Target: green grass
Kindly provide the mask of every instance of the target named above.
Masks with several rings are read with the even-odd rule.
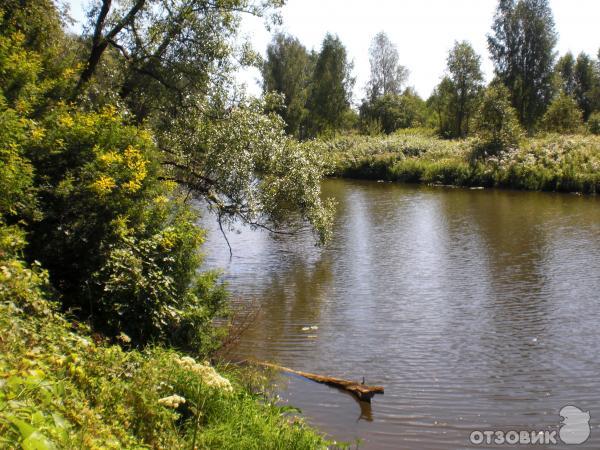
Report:
[[[30,269],[19,260],[3,258],[0,251],[0,448],[21,448],[25,450],[61,449],[135,449],[144,448],[167,449],[308,449],[328,448],[324,438],[297,418],[287,415],[285,409],[277,406],[268,397],[255,394],[256,377],[250,377],[247,370],[225,365],[218,366],[217,371],[230,381],[232,390],[210,384],[216,375],[211,367],[203,366],[201,373],[194,370],[198,365],[181,363],[182,355],[172,350],[159,347],[127,351],[91,333],[85,326],[69,321],[46,300],[44,271]],[[163,405],[159,400],[176,394],[186,399],[176,409]]]
[[[594,193],[600,192],[600,137],[591,135],[558,135],[550,134],[523,140],[517,148],[509,149],[496,155],[483,155],[476,139],[450,141],[440,139],[429,133],[405,131],[389,136],[370,137],[364,136],[348,136],[329,141],[325,145],[330,164],[330,174],[342,177],[463,186],[503,187],[530,190]]]

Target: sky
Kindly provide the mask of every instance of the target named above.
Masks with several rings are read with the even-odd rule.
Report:
[[[372,38],[380,31],[385,31],[398,48],[400,63],[410,70],[408,85],[414,87],[422,97],[427,98],[444,73],[448,52],[455,41],[468,40],[482,59],[482,68],[487,80],[491,79],[493,67],[488,55],[486,37],[490,31],[497,0],[288,0],[282,10],[283,24],[279,29],[297,37],[309,49],[319,50],[326,32],[337,34],[346,47],[348,54],[354,65],[353,73],[356,78],[353,101],[358,102],[364,97],[364,91],[369,75],[368,51]],[[559,37],[557,49],[561,55],[570,50],[575,54],[583,51],[595,57],[600,47],[600,0],[550,0]],[[241,34],[248,38],[256,50],[264,54],[272,33],[266,30],[263,20],[248,16],[243,19]],[[239,77],[240,81],[246,84],[249,93],[260,94],[260,75],[256,69],[244,71]],[[87,4],[89,0],[65,0],[70,4],[73,17],[79,20],[83,18],[83,5]]]

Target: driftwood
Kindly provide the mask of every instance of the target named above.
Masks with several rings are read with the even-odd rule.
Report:
[[[376,394],[384,394],[384,387],[380,386],[370,386],[352,381],[305,372],[295,370],[267,362],[257,361],[253,361],[255,364],[300,376],[311,380],[347,391],[355,395],[359,400],[363,401],[370,402],[372,397]]]

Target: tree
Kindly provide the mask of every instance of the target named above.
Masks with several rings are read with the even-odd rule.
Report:
[[[455,123],[454,135],[462,137],[467,136],[469,129],[469,121],[475,108],[477,98],[483,86],[483,76],[480,67],[480,57],[476,54],[471,45],[467,41],[456,42],[447,59],[447,66],[454,93],[455,99],[453,103],[455,107],[454,115]]]
[[[445,138],[451,138],[454,134],[454,129],[455,121],[452,120],[453,116],[450,112],[455,110],[454,101],[455,103],[455,91],[454,84],[448,76],[445,76],[435,88],[432,94],[427,101],[428,107],[433,111],[437,118],[437,127],[439,135]]]
[[[300,213],[298,217],[309,222],[321,238],[326,237],[330,215],[325,204],[313,192],[319,190],[317,177],[322,176],[322,167],[315,172],[304,156],[308,148],[290,142],[282,132],[283,122],[275,117],[263,115],[268,101],[254,101],[239,94],[235,82],[235,71],[239,60],[246,61],[253,55],[246,46],[237,46],[236,41],[241,14],[268,16],[276,13],[281,0],[230,0],[226,1],[200,0],[136,0],[113,8],[110,0],[103,0],[98,8],[91,11],[92,34],[88,38],[89,49],[77,88],[78,96],[95,105],[120,103],[126,106],[137,123],[144,123],[152,129],[167,173],[162,176],[178,183],[206,201],[222,225],[238,220],[273,230],[275,226],[283,226],[284,211],[294,210]],[[115,64],[104,67],[110,60],[107,55],[115,59]]]
[[[396,45],[392,43],[385,32],[380,32],[374,37],[369,50],[369,58],[371,70],[371,77],[368,84],[367,91],[367,98],[372,101],[380,96],[389,95],[400,95],[404,84],[408,77],[408,69],[399,64],[399,57]]]
[[[397,95],[389,94],[381,96],[370,102],[366,101],[361,105],[360,112],[361,119],[364,125],[363,128],[368,128],[368,124],[377,123],[380,125],[382,131],[389,134],[398,129],[408,128],[423,125],[425,121],[426,106],[424,101],[411,89],[406,89],[402,95]]]
[[[581,128],[583,124],[582,117],[582,112],[573,98],[562,91],[551,103],[543,117],[542,122],[543,129],[547,131],[559,133],[570,134],[578,132]]]
[[[496,76],[509,88],[512,104],[516,109],[520,121],[530,132],[534,127],[536,122],[543,114],[552,97],[552,78],[555,55],[554,50],[557,40],[552,13],[548,0],[500,0],[496,12],[492,29],[492,34],[488,35],[488,46],[494,63]]]
[[[576,85],[575,72],[575,60],[572,53],[568,52],[562,57],[558,61],[556,65],[556,71],[560,79],[560,88],[567,94],[573,96],[575,92]]]
[[[590,117],[588,121],[588,129],[591,133],[596,135],[600,135],[600,112],[594,112]]]
[[[476,149],[475,154],[477,155],[481,154],[486,155],[499,153],[513,147],[517,146],[522,134],[522,130],[519,123],[516,111],[512,106],[510,102],[510,94],[507,88],[500,82],[495,81],[491,83],[486,90],[476,117],[475,128],[481,143]]]
[[[87,64],[60,66],[70,58],[56,59],[55,48],[44,44],[45,29],[60,29],[60,24],[43,22],[59,18],[52,1],[14,0],[19,5],[34,5],[30,12],[13,14],[9,22],[3,21],[5,3],[0,3],[0,235],[5,223],[16,229],[21,244],[25,233],[29,242],[22,252],[28,261],[40,261],[48,271],[52,287],[65,308],[111,337],[123,330],[138,344],[163,341],[197,352],[208,344],[212,320],[221,309],[224,297],[214,275],[201,274],[199,247],[205,234],[197,227],[197,213],[189,201],[194,193],[214,211],[221,227],[236,219],[280,233],[288,233],[309,224],[323,241],[327,238],[332,220],[331,203],[320,198],[320,182],[325,168],[317,144],[301,143],[285,135],[283,121],[276,113],[264,114],[270,98],[251,99],[238,95],[233,84],[232,59],[237,55],[228,41],[235,33],[240,9],[249,2],[174,1],[120,3],[124,8],[139,5],[139,9],[112,10],[109,0],[92,12],[94,35],[79,42]]]
[[[299,137],[303,137],[301,126],[305,120],[307,112],[305,108],[313,69],[314,61],[299,40],[293,37],[279,33],[274,36],[272,43],[267,47],[267,57],[262,67],[263,81],[263,89],[265,93],[275,91],[284,94],[284,107],[277,111],[282,117],[286,123],[286,132]]]
[[[573,94],[583,114],[583,120],[587,121],[592,112],[597,109],[600,109],[600,105],[594,91],[600,84],[600,73],[595,70],[594,63],[588,55],[584,53],[580,53],[577,58],[574,68],[574,72],[573,76],[575,83]]]
[[[317,59],[312,79],[311,88],[307,104],[309,112],[308,120],[310,132],[313,136],[326,131],[335,131],[342,128],[346,113],[350,107],[350,103],[352,96],[352,88],[355,80],[351,77],[352,65],[347,59],[347,51],[337,36],[327,34],[323,42],[322,47]]]

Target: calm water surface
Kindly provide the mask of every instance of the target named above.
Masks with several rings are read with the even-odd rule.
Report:
[[[600,199],[576,195],[421,187],[382,183],[333,180],[324,183],[324,192],[339,201],[333,241],[324,249],[316,247],[309,233],[283,239],[247,229],[228,233],[235,254],[230,262],[227,246],[210,217],[203,219],[210,232],[205,249],[208,267],[221,267],[235,297],[261,304],[261,312],[235,351],[238,356],[269,360],[294,369],[359,380],[386,386],[385,395],[376,397],[370,408],[337,390],[289,376],[280,395],[301,409],[309,421],[337,440],[363,439],[362,448],[450,449],[469,448],[469,436],[472,430],[537,430],[558,429],[560,408],[571,404],[591,413],[592,436],[586,444],[575,448],[600,449]],[[319,330],[301,331],[307,326],[316,326]]]

